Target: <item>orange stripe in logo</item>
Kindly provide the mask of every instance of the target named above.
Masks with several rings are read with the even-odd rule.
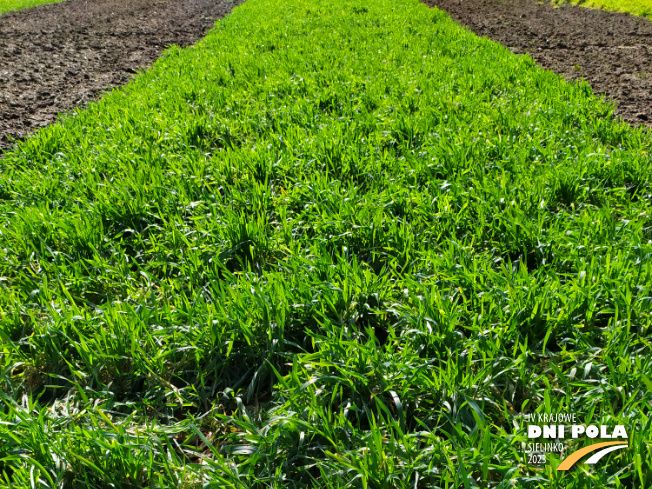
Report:
[[[604,447],[616,445],[620,445],[627,446],[627,442],[604,442],[590,445],[574,452],[565,459],[557,468],[558,471],[564,471],[568,470],[580,459],[584,456],[599,449]]]

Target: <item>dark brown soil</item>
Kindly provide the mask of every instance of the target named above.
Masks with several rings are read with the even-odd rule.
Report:
[[[127,82],[136,71],[152,63],[166,47],[174,44],[184,46],[194,43],[212,27],[217,19],[227,14],[240,0],[233,2],[226,0],[70,0],[63,2],[0,15],[0,151],[10,145],[9,137],[22,138],[38,128],[54,121],[58,114],[97,98],[105,90]]]
[[[476,33],[501,43],[517,54],[528,53],[540,65],[573,80],[583,78],[590,83],[595,92],[603,93],[614,101],[617,107],[617,114],[633,124],[652,126],[652,21],[626,14],[569,6],[554,8],[548,1],[542,2],[535,0],[422,0],[427,4],[447,11],[453,19],[468,27]]]

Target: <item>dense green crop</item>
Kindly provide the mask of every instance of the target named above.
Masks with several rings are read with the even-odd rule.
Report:
[[[39,5],[51,3],[57,3],[63,0],[0,0],[0,14],[10,11],[14,11],[32,7]]]
[[[575,5],[621,12],[630,13],[634,15],[642,16],[652,20],[652,0],[555,0],[555,3],[559,4],[570,3]]]
[[[498,45],[460,28],[445,14],[412,0],[321,1],[313,0],[249,0],[220,22],[197,47],[172,50],[128,86],[20,144],[0,161],[1,384],[0,475],[20,488],[38,480],[43,487],[189,487],[213,481],[216,487],[432,488],[513,487],[648,487],[650,483],[651,265],[652,240],[650,135],[613,120],[613,107],[595,97],[586,83],[572,84]],[[609,462],[559,475],[554,459],[541,468],[526,465],[521,413],[573,411],[585,422],[620,421],[630,433],[630,447],[609,457]]]

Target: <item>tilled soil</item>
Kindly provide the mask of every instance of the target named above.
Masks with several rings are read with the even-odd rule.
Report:
[[[240,0],[68,0],[62,3],[47,5],[0,15],[0,152],[11,145],[9,137],[19,139],[56,120],[57,115],[95,99],[107,89],[123,84],[131,78],[136,71],[152,63],[165,48],[173,44],[184,46],[194,43],[212,27],[217,19],[227,14]]]
[[[602,93],[615,102],[618,115],[633,124],[652,126],[652,21],[626,14],[569,6],[555,8],[547,1],[543,2],[535,0],[422,0],[427,4],[447,11],[453,19],[468,27],[477,34],[499,42],[519,54],[528,53],[542,67],[552,70],[570,80],[585,79],[593,88],[595,92]]]

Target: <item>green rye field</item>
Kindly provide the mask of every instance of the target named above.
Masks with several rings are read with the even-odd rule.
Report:
[[[557,4],[569,3],[586,7],[622,12],[645,17],[652,21],[652,0],[555,0]]]
[[[292,0],[246,0],[193,48],[170,48],[156,64],[125,87],[15,146],[0,161],[0,478],[5,487],[436,488],[642,488],[651,486],[652,254],[651,134],[612,119],[613,108],[583,83],[570,84],[499,45],[465,31],[443,13],[412,0]],[[558,455],[549,454],[545,465],[527,463],[523,414],[574,412],[583,423],[624,424],[630,445],[596,464],[557,473]]]
[[[63,0],[0,0],[0,15],[5,12],[19,10],[32,7],[39,5],[51,3],[57,3]]]

